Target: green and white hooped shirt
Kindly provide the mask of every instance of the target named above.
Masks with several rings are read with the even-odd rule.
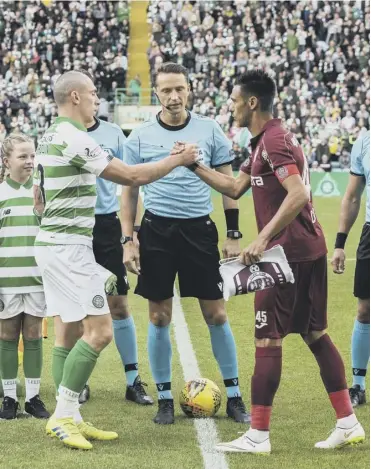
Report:
[[[82,125],[68,118],[58,117],[40,140],[36,153],[34,183],[40,186],[46,201],[44,212],[42,216],[40,229],[36,239],[35,245],[51,245],[80,244],[92,246],[92,233],[95,221],[96,189],[96,177],[100,175],[112,159],[88,133]]]
[[[8,177],[0,186],[0,294],[23,294],[43,291],[41,275],[34,256],[34,244],[39,228],[39,222],[33,211],[33,182],[32,177],[22,185]]]

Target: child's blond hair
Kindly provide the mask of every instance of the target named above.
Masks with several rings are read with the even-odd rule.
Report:
[[[18,133],[13,133],[6,137],[1,146],[1,160],[2,164],[0,174],[0,183],[2,183],[8,174],[8,169],[4,162],[4,158],[9,158],[13,151],[16,144],[21,143],[26,143],[30,142],[34,143],[34,140],[26,134]]]

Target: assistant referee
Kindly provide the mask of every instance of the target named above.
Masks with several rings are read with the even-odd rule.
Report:
[[[107,297],[112,318],[115,342],[125,370],[127,384],[126,393],[126,399],[142,405],[153,405],[152,397],[148,396],[138,373],[138,361],[136,333],[134,320],[129,311],[127,297],[129,287],[126,269],[123,263],[123,252],[121,224],[118,214],[120,208],[117,196],[117,187],[115,183],[97,177],[97,200],[95,212],[95,224],[93,232],[93,250],[97,262],[117,277],[117,295]],[[87,131],[101,147],[113,157],[123,160],[123,146],[126,138],[119,126],[94,117],[93,122],[87,127]],[[80,396],[81,403],[91,394],[86,386],[84,392]]]

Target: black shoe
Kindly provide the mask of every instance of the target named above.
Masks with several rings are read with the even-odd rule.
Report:
[[[158,412],[154,419],[153,418],[154,423],[159,424],[166,425],[175,423],[174,422],[174,403],[173,399],[160,399],[162,400],[158,400]]]
[[[235,422],[242,423],[251,423],[251,418],[250,414],[246,410],[246,408],[241,396],[236,397],[228,398],[227,403],[226,414],[227,412],[228,417],[232,418]]]
[[[355,385],[349,389],[349,393],[352,406],[354,408],[358,406],[366,403],[366,395],[365,390],[361,389],[360,385]]]
[[[85,384],[85,385],[81,392],[80,393],[78,400],[79,404],[83,404],[87,402],[90,398],[90,388],[88,384]]]
[[[12,398],[8,396],[7,396],[5,397],[4,397],[2,405],[0,411],[0,419],[4,419],[9,420],[18,418],[17,417],[17,411],[19,410],[20,406],[18,402]]]
[[[154,403],[153,399],[147,394],[144,388],[147,384],[141,381],[139,374],[134,381],[133,385],[127,387],[125,396],[127,400],[134,402],[141,405],[153,405]]]
[[[38,394],[31,399],[30,400],[25,402],[25,412],[36,418],[41,419],[47,419],[50,417],[50,413],[46,410],[44,403],[43,403],[40,398]]]

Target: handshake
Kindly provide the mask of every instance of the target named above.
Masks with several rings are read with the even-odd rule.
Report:
[[[201,160],[198,147],[196,144],[190,144],[183,142],[177,141],[171,151],[170,156],[175,157],[179,160],[179,166],[185,166],[191,169],[194,169],[198,162]]]

